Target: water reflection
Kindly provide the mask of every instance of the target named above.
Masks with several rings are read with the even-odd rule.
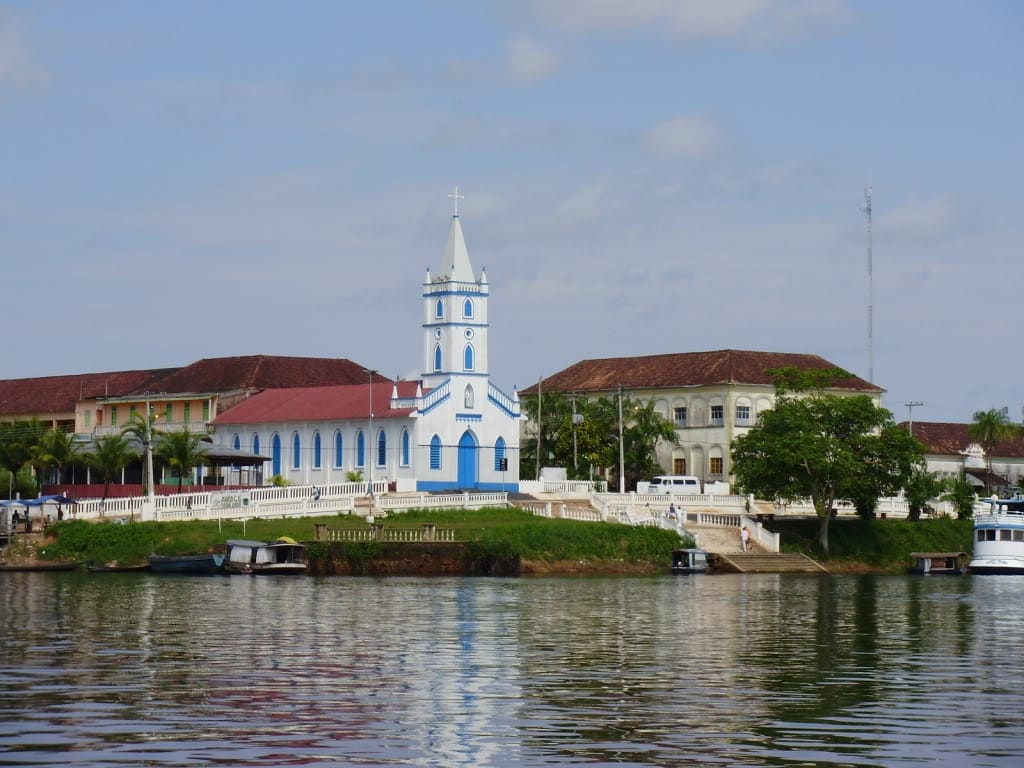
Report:
[[[1013,661],[1022,632],[1024,579],[1013,577],[898,577],[690,576],[649,579],[387,579],[159,578],[143,574],[3,574],[0,578],[0,666],[6,686],[0,701],[0,766],[40,763],[92,766],[154,765],[552,765],[945,765],[1010,766],[1024,761],[1022,673]]]

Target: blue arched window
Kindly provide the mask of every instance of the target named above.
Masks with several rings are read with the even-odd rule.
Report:
[[[334,459],[334,466],[339,468],[343,466],[343,439],[341,431],[337,431],[335,435],[335,446],[334,450],[335,454]]]
[[[235,450],[240,450],[241,443],[240,442],[240,436],[236,433],[233,438],[232,445]]]
[[[299,434],[296,432],[293,437],[292,455],[292,469],[299,469],[301,465],[301,442]]]
[[[441,347],[439,344],[435,346],[434,355],[434,370],[439,372],[442,368],[442,354]]]
[[[271,442],[272,464],[272,471],[273,475],[282,475],[282,442],[279,434],[275,433],[272,437]]]
[[[378,432],[377,441],[377,447],[376,466],[381,467],[386,467],[387,444],[386,435],[383,429]]]
[[[435,309],[435,318],[442,319],[444,315],[443,308],[443,302],[440,298],[436,300]]]
[[[474,308],[473,303],[471,299],[467,298],[464,303],[463,314],[465,318],[472,318],[474,315]]]
[[[408,466],[410,462],[410,439],[408,429],[403,429],[401,439],[401,453],[400,462],[402,466]]]
[[[314,469],[321,469],[321,437],[319,432],[315,432],[313,438],[313,450],[312,465]]]
[[[253,433],[251,444],[253,454],[258,455],[260,452],[260,440],[258,434]]]
[[[430,441],[430,469],[435,470],[441,470],[441,440],[439,436],[435,434]]]
[[[495,471],[502,471],[502,460],[506,455],[506,443],[502,437],[498,437],[495,444],[495,458],[494,467]]]
[[[365,438],[364,434],[361,430],[357,433],[356,440],[356,466],[361,467],[365,466]]]
[[[474,370],[474,351],[471,344],[467,344],[464,353],[464,369],[468,371]]]

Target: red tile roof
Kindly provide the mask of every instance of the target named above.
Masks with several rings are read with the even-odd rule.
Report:
[[[305,387],[368,383],[369,369],[347,359],[253,355],[246,356],[202,359],[183,368],[177,369],[150,388],[152,392],[171,393],[200,392],[224,392],[242,389],[255,389]],[[385,377],[375,374],[374,380],[390,381]],[[136,394],[141,394],[145,389],[136,389]]]
[[[351,419],[368,419],[370,406],[369,383],[321,387],[300,387],[285,389],[267,389],[218,415],[211,423],[217,426],[268,423],[321,421]],[[415,409],[411,408],[390,409],[390,401],[394,385],[391,381],[379,381],[375,378],[372,392],[374,417],[382,419],[409,415]],[[415,396],[418,381],[404,381],[397,384],[400,398]]]
[[[161,378],[178,370],[174,368],[96,373],[18,379],[0,380],[0,417],[33,414],[73,413],[79,400],[123,395],[135,390],[144,390]]]
[[[583,360],[543,380],[541,389],[552,391],[600,392],[613,390],[620,386],[630,389],[650,389],[729,384],[771,385],[772,381],[766,370],[793,366],[799,369],[826,369],[839,367],[816,355],[732,350],[719,350],[704,352],[678,353],[631,357]],[[835,388],[868,392],[883,392],[880,388],[858,377],[836,381]],[[522,394],[535,394],[535,385],[525,390]]]
[[[912,425],[912,433],[925,444],[928,453],[938,455],[957,455],[971,444],[979,442],[971,438],[969,434],[970,424],[958,423],[921,422],[915,421]],[[1024,458],[1024,437],[1017,439],[1002,441],[994,445],[989,455],[1002,458]],[[906,421],[901,425],[906,427]]]

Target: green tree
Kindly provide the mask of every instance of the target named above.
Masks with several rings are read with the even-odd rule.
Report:
[[[99,473],[104,482],[103,501],[107,498],[111,481],[117,477],[127,465],[139,458],[138,452],[126,436],[119,434],[112,434],[98,437],[94,440],[92,453],[86,454],[87,461],[91,467]]]
[[[181,493],[184,477],[196,467],[206,463],[206,447],[202,440],[203,434],[184,429],[160,433],[156,439],[156,446],[155,453],[169,466],[173,469],[178,478],[178,492]]]
[[[778,396],[774,407],[761,415],[757,424],[746,434],[736,439],[732,448],[733,470],[740,488],[765,498],[792,501],[811,500],[819,520],[818,541],[822,551],[828,555],[829,520],[837,500],[890,493],[903,486],[923,454],[923,445],[895,424],[890,411],[879,407],[866,395],[840,395],[823,391],[824,382],[850,375],[834,370],[827,379],[818,372],[805,378],[787,370],[784,375],[775,374]]]
[[[930,501],[940,497],[947,485],[941,479],[933,473],[926,470],[924,464],[918,464],[913,470],[904,485],[904,492],[909,508],[908,519],[915,521],[920,520],[923,511]]]
[[[951,503],[956,510],[959,518],[972,520],[976,495],[973,486],[962,476],[947,482],[946,490],[940,498]]]
[[[976,411],[972,416],[973,422],[968,429],[969,436],[984,448],[990,473],[992,466],[992,451],[999,442],[1013,438],[1020,434],[1020,427],[1009,421],[1007,408]]]
[[[29,420],[7,422],[0,424],[0,466],[16,474],[24,467],[31,464],[41,441],[47,429],[38,419],[34,418]]]
[[[63,470],[67,467],[80,461],[82,456],[80,443],[76,442],[74,434],[56,428],[52,428],[43,434],[38,445],[32,450],[33,456],[32,462],[39,472],[40,478],[45,478],[48,469],[55,469],[58,484],[63,481]]]
[[[155,428],[155,424],[158,418],[157,414],[151,410],[148,419],[135,413],[121,431],[122,435],[129,437],[138,442],[141,446],[140,454],[143,461],[142,475],[143,479],[143,488],[145,493],[149,492],[148,484],[149,480],[148,470],[146,465],[147,447],[151,448],[158,439],[159,432]]]

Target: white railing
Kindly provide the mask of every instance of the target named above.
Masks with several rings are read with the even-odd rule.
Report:
[[[388,496],[384,496],[375,500],[375,505],[379,510],[396,512],[407,511],[411,509],[452,508],[478,509],[483,507],[494,506],[503,507],[508,505],[508,494],[499,492],[477,493],[464,492],[460,493],[431,495],[425,493]]]
[[[509,415],[516,418],[520,415],[518,405],[513,399],[499,389],[492,383],[488,381],[488,398]]]
[[[419,408],[419,413],[424,414],[435,406],[444,399],[449,396],[451,387],[450,380],[446,380],[445,382],[433,390],[424,397]]]
[[[519,480],[519,492],[531,494],[540,494],[545,493],[584,498],[598,492],[604,492],[608,484],[604,481],[593,481],[571,480],[561,481],[539,480]]]

